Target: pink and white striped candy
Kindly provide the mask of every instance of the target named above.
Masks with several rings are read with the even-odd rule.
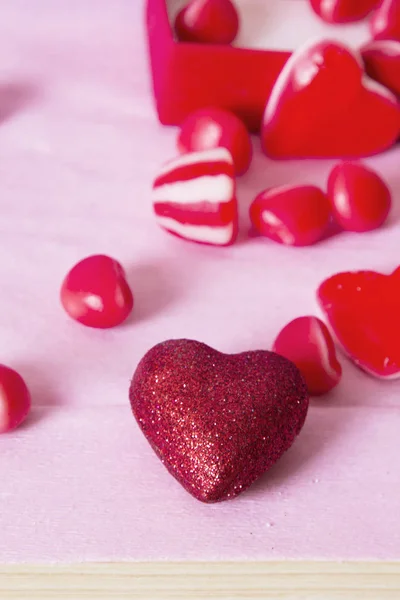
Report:
[[[157,223],[166,230],[182,238],[196,242],[220,246],[230,245],[235,241],[238,229],[238,216],[234,167],[232,157],[228,150],[222,147],[204,151],[188,153],[167,163],[156,179],[153,186],[153,205]]]
[[[294,319],[283,328],[276,339],[272,350],[290,360],[298,367],[306,382],[310,395],[318,396],[327,393],[339,383],[342,375],[342,368],[337,359],[334,343],[327,327],[320,319],[312,316],[305,316]]]
[[[376,40],[371,42],[362,48],[361,52],[367,74],[370,77],[386,87],[400,98],[400,41],[394,40]]]
[[[399,40],[400,42],[400,0],[383,0],[379,7],[373,15],[370,21],[370,29],[374,39]]]

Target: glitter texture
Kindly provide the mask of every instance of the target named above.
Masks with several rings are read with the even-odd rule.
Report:
[[[166,341],[152,348],[139,363],[131,383],[130,398],[133,412],[145,436],[165,466],[187,491],[203,502],[215,502],[231,498],[242,492],[275,463],[291,445],[303,426],[308,408],[308,394],[303,378],[292,362],[272,352],[259,351],[230,355],[223,354],[200,342],[182,339]]]

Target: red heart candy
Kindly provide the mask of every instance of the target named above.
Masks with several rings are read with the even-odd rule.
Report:
[[[389,147],[397,140],[400,130],[400,106],[391,92],[365,76],[361,66],[361,59],[344,46],[333,41],[322,41],[305,47],[292,55],[279,76],[265,109],[262,128],[262,142],[265,153],[274,158],[325,157],[357,157],[378,153]]]
[[[133,307],[133,296],[125,277],[124,268],[115,260],[105,255],[94,255],[86,258],[76,264],[66,276],[61,289],[61,301],[64,308],[71,318],[87,326],[97,328],[109,328],[120,324],[128,317]]]
[[[331,201],[333,214],[336,221],[343,229],[356,232],[363,232],[372,230],[381,226],[388,216],[391,206],[391,194],[387,185],[377,173],[363,165],[358,163],[341,163],[331,171],[328,182],[328,195]]]
[[[383,1],[377,11],[375,12],[370,21],[370,27],[372,35],[375,39],[391,39],[400,41],[400,4],[399,0],[383,0]]]
[[[302,374],[306,382],[310,395],[318,396],[326,393],[333,389],[340,381],[342,374],[342,368],[337,359],[334,343],[327,327],[320,319],[312,316],[305,316],[294,319],[283,328],[275,340],[273,347],[274,351],[294,362]]]
[[[11,431],[18,427],[26,418],[30,410],[31,404],[31,399],[29,391],[22,377],[14,370],[4,365],[0,365],[0,434]]]
[[[308,394],[303,378],[293,363],[275,353],[260,351],[231,355],[223,354],[199,342],[188,340],[170,340],[157,345],[146,354],[139,364],[133,377],[130,389],[130,399],[133,412],[144,434],[158,456],[172,475],[196,498],[205,502],[216,502],[237,496],[273,465],[291,445],[302,428],[308,408]]]
[[[321,240],[328,228],[331,216],[331,210],[329,202],[325,194],[318,187],[308,185],[306,186],[283,186],[266,190],[257,196],[250,207],[250,220],[257,231],[262,235],[282,244],[294,246],[304,246],[311,245]]]
[[[379,5],[380,0],[310,0],[313,11],[325,21],[329,23],[345,23],[357,21],[364,18],[375,8]]]
[[[231,0],[191,0],[178,14],[175,23],[175,28],[177,36],[180,41],[216,44],[229,44],[234,40],[238,32],[239,26],[239,18],[235,7]]]
[[[182,124],[178,139],[178,148],[181,153],[196,151],[206,150],[218,147],[224,147],[231,153],[234,164],[236,174],[241,175],[247,171],[250,165],[252,157],[252,147],[250,137],[247,129],[242,121],[233,112],[211,107],[198,110],[192,113],[186,118]]]
[[[318,301],[327,318],[338,341],[349,356],[360,368],[377,377],[390,379],[400,377],[400,347],[399,343],[400,333],[400,285],[399,268],[392,275],[388,276],[371,271],[347,272],[336,274],[322,283],[318,290]]]
[[[167,163],[153,184],[153,206],[158,224],[171,233],[192,241],[222,246],[231,244],[235,241],[238,229],[238,219],[235,178],[232,156],[225,148],[216,148],[209,150],[189,153]]]
[[[378,40],[370,43],[363,47],[361,51],[366,71],[369,76],[386,87],[400,98],[400,41],[392,40]]]

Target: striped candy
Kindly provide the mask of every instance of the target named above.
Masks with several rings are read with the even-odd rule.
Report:
[[[153,186],[153,203],[156,219],[159,225],[168,231],[182,238],[201,243],[222,246],[230,245],[235,241],[238,229],[238,217],[233,159],[229,151],[224,148],[216,148],[210,150],[189,153],[167,163],[156,179]]]

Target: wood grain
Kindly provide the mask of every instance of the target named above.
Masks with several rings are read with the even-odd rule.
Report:
[[[400,596],[400,563],[364,563],[298,562],[238,563],[173,563],[88,564],[65,566],[12,566],[0,567],[0,600],[46,600],[93,600],[137,598],[144,600],[166,600],[170,598],[193,600],[208,598],[235,600],[360,600],[398,600]]]

